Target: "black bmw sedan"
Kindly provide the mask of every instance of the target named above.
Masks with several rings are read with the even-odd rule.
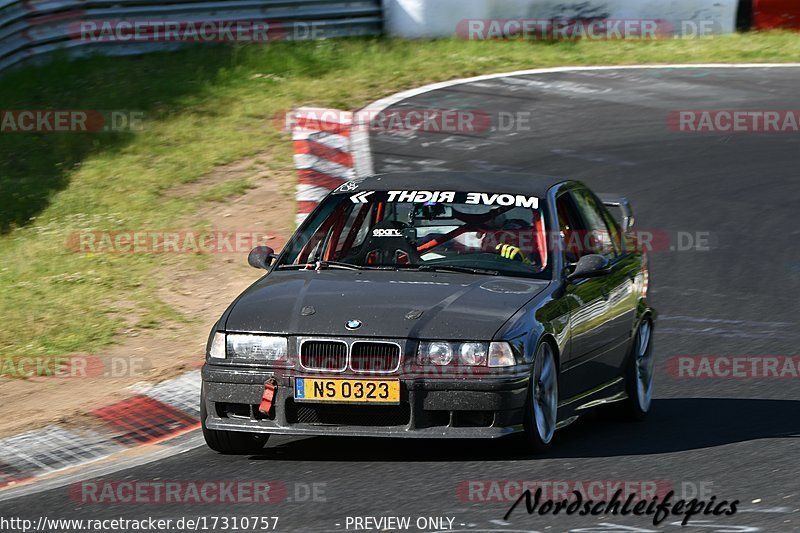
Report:
[[[440,173],[434,174],[385,174],[347,182],[329,194],[301,225],[279,255],[266,246],[253,249],[248,262],[267,272],[230,305],[210,332],[202,378],[201,418],[206,443],[221,453],[258,453],[270,434],[452,438],[499,437],[521,431],[532,452],[547,449],[556,430],[572,422],[592,407],[608,404],[630,419],[642,419],[650,408],[653,384],[652,331],[655,315],[647,300],[648,278],[647,258],[631,229],[633,215],[626,199],[596,195],[580,182],[525,175]]]

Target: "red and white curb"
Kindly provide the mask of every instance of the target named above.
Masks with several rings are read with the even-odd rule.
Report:
[[[94,462],[126,449],[139,445],[156,443],[200,427],[199,414],[200,385],[201,381],[199,369],[158,384],[143,387],[132,397],[91,411],[89,415],[97,420],[98,424],[89,424],[94,429],[76,429],[55,425],[0,439],[0,489],[40,476],[77,466]]]

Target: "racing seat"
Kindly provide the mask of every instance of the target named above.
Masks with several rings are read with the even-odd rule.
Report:
[[[373,226],[368,237],[365,241],[355,259],[356,264],[375,265],[417,264],[422,262],[415,243],[409,241],[405,235],[406,230],[413,228],[409,224],[397,221],[383,220]]]

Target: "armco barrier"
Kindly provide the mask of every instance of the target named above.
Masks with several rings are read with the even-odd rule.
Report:
[[[151,21],[181,23],[267,22],[280,30],[271,37],[282,39],[322,38],[348,36],[377,35],[381,33],[383,22],[381,0],[224,0],[211,2],[170,0],[0,0],[0,71],[29,60],[47,56],[56,51],[63,51],[73,57],[94,53],[125,55],[170,50],[186,44],[172,40],[119,40],[112,42],[97,42],[81,38],[80,22],[91,21],[117,23],[121,21]]]
[[[796,29],[800,29],[800,0],[753,0],[753,11],[752,24],[755,29],[764,30],[780,28]]]
[[[378,35],[384,32],[401,37],[455,37],[468,21],[513,20],[645,21],[658,21],[660,37],[665,29],[676,35],[720,34],[734,32],[737,26],[737,8],[741,29],[747,29],[752,15],[752,26],[757,29],[786,28],[800,29],[800,0],[586,0],[570,3],[559,0],[226,0],[208,1],[186,0],[0,0],[0,71],[29,60],[46,57],[57,51],[63,51],[71,57],[100,53],[110,55],[132,55],[176,49],[185,42],[141,40],[99,42],[80,38],[79,23],[83,21],[151,21],[181,23],[256,21],[277,24],[280,29],[273,37],[281,39]]]

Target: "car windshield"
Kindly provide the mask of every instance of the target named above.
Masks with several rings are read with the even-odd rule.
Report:
[[[347,190],[330,195],[303,225],[288,244],[277,269],[303,268],[402,269],[424,271],[453,271],[480,274],[518,276],[547,279],[549,274],[544,208],[544,202],[538,198],[524,195],[475,192],[429,191],[382,191],[362,190],[351,185]]]

